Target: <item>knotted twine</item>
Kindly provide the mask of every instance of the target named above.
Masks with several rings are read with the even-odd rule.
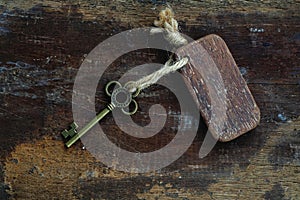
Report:
[[[154,20],[154,25],[160,28],[152,28],[150,32],[152,34],[161,33],[162,31],[165,35],[165,38],[173,45],[177,47],[183,46],[189,42],[179,33],[178,28],[178,22],[174,18],[174,13],[170,8],[166,8],[159,13],[159,20]],[[130,92],[134,92],[138,89],[142,90],[156,83],[163,76],[176,71],[186,65],[188,61],[188,58],[183,58],[175,62],[170,58],[164,65],[161,69],[136,81],[128,83],[127,88]]]

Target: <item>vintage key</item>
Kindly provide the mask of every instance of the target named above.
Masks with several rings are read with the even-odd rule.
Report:
[[[78,132],[77,131],[78,126],[74,121],[71,125],[71,129],[69,130],[64,130],[62,133],[63,137],[66,138],[71,137],[71,138],[67,143],[66,141],[66,146],[69,147],[73,144],[85,134],[95,125],[105,116],[111,111],[115,108],[120,108],[124,114],[128,115],[132,115],[133,114],[137,111],[138,107],[138,106],[137,102],[132,98],[134,98],[138,95],[140,91],[139,89],[132,94],[126,88],[127,84],[131,83],[130,82],[126,83],[123,87],[119,82],[115,81],[111,81],[106,85],[105,90],[107,95],[111,97],[111,103],[103,110],[88,123],[83,129]],[[128,108],[131,103],[134,103],[134,109],[130,112],[125,110],[125,108]],[[109,87],[113,85],[114,84],[118,87],[114,89],[112,93],[109,92]]]

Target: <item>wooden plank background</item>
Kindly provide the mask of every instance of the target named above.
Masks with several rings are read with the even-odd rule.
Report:
[[[174,10],[182,32],[196,39],[212,33],[220,35],[228,45],[261,110],[261,122],[258,128],[231,142],[225,143],[218,143],[211,153],[202,160],[197,157],[205,132],[205,126],[202,122],[193,144],[181,158],[168,167],[156,172],[144,174],[133,174],[120,172],[109,169],[85,150],[80,142],[66,150],[60,132],[72,122],[71,103],[72,89],[77,70],[85,56],[98,44],[113,35],[132,28],[151,26],[159,11],[165,7],[166,1],[146,0],[131,1],[115,0],[92,1],[82,0],[59,1],[49,0],[10,1],[2,0],[0,4],[0,132],[0,199],[171,199],[300,199],[300,117],[300,2],[296,0],[283,1],[277,0],[260,1],[256,0],[193,1],[189,0],[168,2]],[[105,82],[117,78],[132,66],[149,62],[166,62],[167,53],[154,50],[143,50],[131,53],[117,60],[99,83],[99,91]],[[111,117],[107,117],[101,124],[110,137],[119,140],[126,139],[128,143],[122,146],[129,150],[149,151],[156,145],[155,141],[159,141],[160,146],[166,145],[174,133],[173,128],[177,124],[169,120],[167,129],[152,140],[140,141],[124,136],[117,130]],[[142,107],[134,120],[141,125],[149,123],[148,108],[154,102],[161,101],[175,116],[169,116],[176,118],[177,107],[168,105],[175,99],[171,94],[166,94],[162,87],[154,86],[145,91],[150,94],[150,99],[140,98]],[[96,109],[101,109],[106,98],[99,92]]]

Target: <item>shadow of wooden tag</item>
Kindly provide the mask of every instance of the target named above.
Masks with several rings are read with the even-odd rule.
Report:
[[[250,91],[237,66],[226,44],[223,39],[216,35],[209,35],[182,47],[175,52],[179,59],[185,57],[189,57],[189,63],[179,71],[183,74],[183,78],[206,123],[211,134],[220,141],[225,142],[232,140],[256,127],[259,123],[260,119],[260,111]]]

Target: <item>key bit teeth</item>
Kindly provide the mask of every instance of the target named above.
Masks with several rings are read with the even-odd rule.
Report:
[[[71,128],[75,130],[76,128],[77,130],[78,126],[74,121],[71,125]]]
[[[74,122],[70,125],[71,129],[70,130],[66,130],[66,128],[62,133],[63,137],[65,138],[69,137],[73,137],[77,132],[78,125]]]
[[[65,129],[62,133],[63,137],[66,138],[72,137],[74,131],[68,130]]]
[[[69,134],[67,130],[65,129],[62,133],[63,137],[66,138],[70,135]]]

